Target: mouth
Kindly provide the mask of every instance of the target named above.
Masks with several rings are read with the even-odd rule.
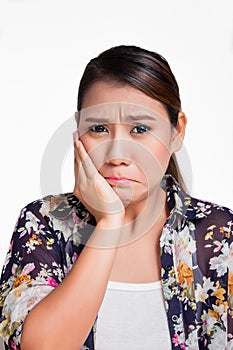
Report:
[[[105,179],[111,184],[127,184],[132,183],[137,181],[134,180],[129,178],[123,177],[106,177]]]

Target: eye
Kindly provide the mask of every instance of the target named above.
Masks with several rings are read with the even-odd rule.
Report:
[[[108,132],[108,130],[102,125],[94,125],[90,127],[89,126],[88,130],[95,133],[99,133]]]
[[[149,126],[145,125],[138,125],[134,127],[131,132],[135,134],[142,134],[147,132],[151,130],[151,128]]]

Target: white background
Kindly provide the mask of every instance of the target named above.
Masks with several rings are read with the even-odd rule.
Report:
[[[45,149],[57,130],[72,117],[76,107],[78,84],[84,69],[89,60],[107,48],[121,44],[134,44],[158,52],[167,59],[177,79],[180,89],[183,108],[188,118],[185,146],[186,155],[191,162],[193,168],[186,171],[192,195],[233,208],[233,156],[233,20],[232,1],[207,1],[203,0],[161,1],[101,1],[55,0],[11,0],[0,9],[0,60],[1,170],[0,266],[2,265],[20,209],[28,203],[48,193],[55,193],[49,167],[47,171],[48,179],[46,189],[41,189],[40,176],[42,159],[45,154]],[[62,178],[61,191],[73,191],[72,134],[65,131],[63,137],[68,138],[69,148],[57,175]],[[54,153],[54,162],[60,156],[59,142]],[[49,164],[53,168],[53,158]]]

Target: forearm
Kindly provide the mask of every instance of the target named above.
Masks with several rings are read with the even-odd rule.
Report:
[[[77,350],[82,346],[90,331],[96,317],[104,296],[114,260],[117,245],[120,235],[120,231],[112,228],[120,223],[113,220],[110,225],[108,222],[108,229],[102,229],[102,223],[98,224],[88,243],[77,260],[69,274],[59,286],[32,309],[25,321],[22,334],[21,345],[21,350],[45,350],[54,348],[57,350],[64,350],[64,346],[69,350]],[[99,248],[111,235],[111,248],[103,249]]]

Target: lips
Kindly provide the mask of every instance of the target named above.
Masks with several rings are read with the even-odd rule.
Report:
[[[137,182],[134,180],[129,178],[123,177],[105,177],[105,178],[108,182],[115,183],[128,183]]]

